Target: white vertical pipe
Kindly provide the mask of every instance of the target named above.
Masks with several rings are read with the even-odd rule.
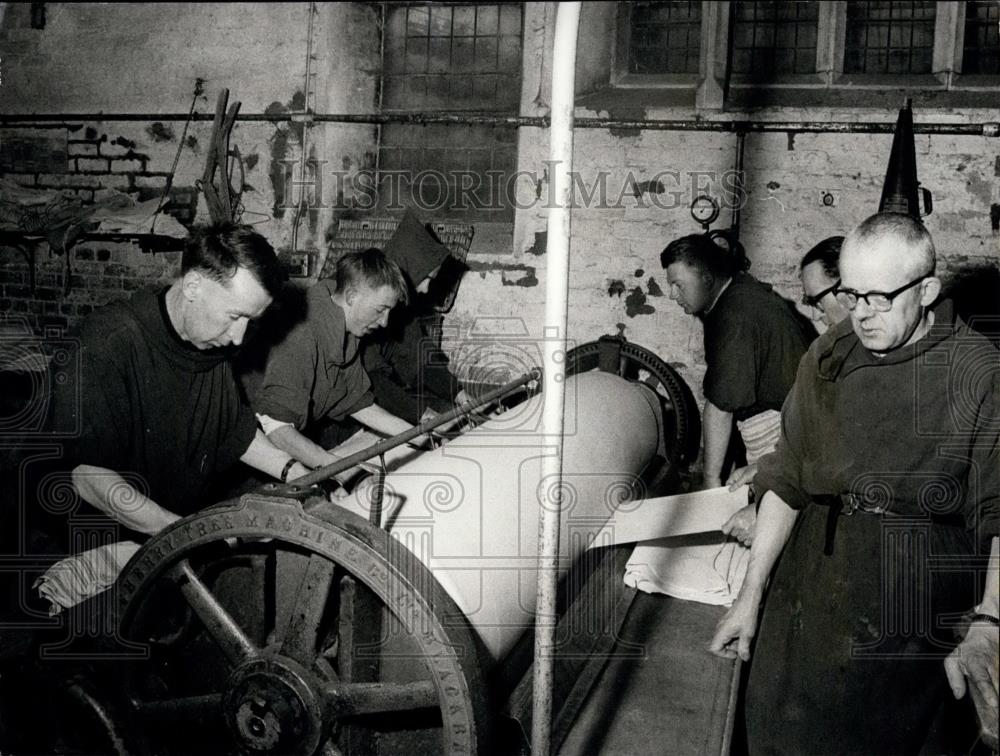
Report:
[[[548,213],[544,353],[543,432],[546,446],[556,451],[543,459],[539,528],[538,573],[533,678],[532,756],[549,756],[551,751],[553,667],[556,623],[556,595],[559,542],[565,389],[565,359],[568,312],[568,281],[570,234],[570,197],[573,145],[575,78],[580,2],[563,2],[558,4],[553,56],[550,156],[552,199]]]

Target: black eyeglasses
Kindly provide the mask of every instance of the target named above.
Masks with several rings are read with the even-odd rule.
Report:
[[[864,300],[869,307],[878,312],[887,312],[892,308],[893,300],[906,290],[911,288],[929,277],[932,273],[928,273],[890,292],[871,291],[863,293],[848,289],[838,288],[835,293],[838,302],[848,310],[853,311],[856,307],[859,300]]]
[[[820,301],[828,294],[835,291],[839,286],[841,282],[838,279],[834,284],[814,295],[803,295],[800,302],[805,306],[814,308],[818,307]]]

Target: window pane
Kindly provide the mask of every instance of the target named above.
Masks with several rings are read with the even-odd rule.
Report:
[[[432,73],[445,73],[451,68],[451,38],[433,37],[430,40],[428,71]]]
[[[436,110],[518,113],[521,91],[523,3],[385,4],[385,57],[383,63],[383,102],[385,109],[424,112]],[[512,222],[514,208],[506,187],[516,168],[516,129],[444,125],[411,126],[387,123],[382,130],[379,151],[381,200],[385,210],[397,210],[400,204],[414,207],[422,218],[446,218],[471,222]],[[464,197],[462,188],[477,184],[484,188],[473,197]],[[489,171],[497,171],[500,178],[489,178]],[[491,180],[495,186],[491,197],[488,188]],[[389,171],[403,172],[394,178]],[[475,176],[463,175],[471,170]]]
[[[522,24],[521,9],[519,6],[505,5],[500,7],[500,33],[504,35],[515,35],[520,37],[522,30]]]
[[[430,11],[430,36],[443,36],[447,37],[451,35],[451,8],[447,6],[431,6]]]
[[[496,37],[476,37],[474,70],[481,73],[497,71],[498,59],[497,55],[498,50]]]
[[[980,74],[993,75],[1000,74],[1000,3],[995,0],[974,0],[966,3],[965,39],[963,53],[962,74]]]
[[[915,74],[930,73],[934,41],[936,3],[931,1],[905,2],[894,0],[876,0],[865,2],[850,0],[847,5],[847,23],[845,49],[845,72],[875,74]]]
[[[455,8],[453,12],[453,36],[468,36],[470,37],[475,35],[475,7],[471,6],[461,6]]]
[[[481,36],[490,35],[495,36],[498,32],[498,8],[495,6],[489,6],[483,5],[477,7],[476,33]]]
[[[405,68],[404,73],[408,74],[417,73],[422,73],[426,71],[428,62],[427,47],[428,42],[427,38],[408,38],[405,59]]]
[[[425,7],[411,7],[406,10],[406,34],[409,36],[426,36],[428,33],[428,27],[429,9]],[[401,17],[405,14],[400,13],[401,14],[395,14]]]
[[[700,44],[701,3],[687,0],[671,0],[666,2],[634,2],[630,4],[629,27],[630,43],[628,69],[629,73],[656,74],[671,74],[698,73],[697,61]]]
[[[732,73],[764,81],[783,75],[815,72],[816,43],[819,5],[814,2],[771,1],[733,2],[731,19],[732,33]]]

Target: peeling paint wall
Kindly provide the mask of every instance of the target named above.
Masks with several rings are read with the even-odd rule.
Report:
[[[186,122],[156,118],[157,113],[188,113],[194,99],[196,113],[213,115],[220,90],[230,89],[230,103],[241,101],[240,115],[311,111],[370,112],[375,109],[379,63],[377,11],[370,3],[318,3],[312,19],[312,54],[308,103],[305,95],[310,3],[48,3],[45,29],[30,29],[28,4],[8,4],[0,25],[3,84],[0,88],[0,112],[7,114],[49,114],[65,116],[66,125],[11,126],[0,133],[0,154],[9,138],[62,141],[63,160],[43,170],[5,165],[2,175],[26,186],[71,192],[89,201],[100,188],[139,193],[142,200],[162,193],[177,157],[172,186],[191,190],[202,174],[212,131],[211,121]],[[351,206],[351,183],[335,175],[371,165],[378,133],[373,126],[236,121],[230,144],[243,157],[243,222],[255,225],[281,253],[290,251],[302,180],[306,182],[297,249],[314,253],[318,271],[326,245],[326,232],[334,215]],[[81,279],[91,289],[61,303],[25,296],[28,271],[19,254],[4,255],[0,297],[6,311],[23,312],[35,326],[76,324],[78,300],[90,307],[127,295],[147,271],[155,268],[157,281],[171,272],[159,259],[151,268],[138,248],[123,244],[100,250],[128,268],[125,286],[121,276],[101,276],[93,249],[82,251],[81,266],[94,268],[96,277]],[[98,112],[144,115],[134,120],[80,120],[72,115]],[[196,220],[208,221],[208,210],[199,194]],[[304,139],[307,146],[307,169],[304,179],[299,171]],[[236,168],[233,183],[238,189],[241,172]]]
[[[310,96],[304,99],[309,4],[54,4],[47,4],[47,28],[33,31],[24,20],[28,5],[8,4],[0,33],[4,64],[0,108],[5,113],[134,112],[151,116],[134,122],[74,121],[62,132],[70,174],[92,158],[109,171],[64,180],[66,190],[85,192],[106,186],[152,192],[163,185],[183,135],[183,122],[157,120],[156,113],[187,112],[198,80],[205,89],[196,106],[200,113],[212,112],[219,89],[229,87],[245,113],[284,112],[305,106],[320,112],[370,112],[376,109],[380,59],[376,5],[368,3],[317,3]],[[699,231],[687,208],[699,192],[730,199],[736,142],[735,134],[624,129],[578,129],[575,138],[576,186],[570,280],[570,340],[578,344],[617,330],[676,365],[698,394],[704,367],[700,325],[668,299],[658,254],[673,237]],[[892,135],[776,134],[749,134],[745,151],[746,195],[742,213],[742,237],[756,274],[790,298],[798,297],[797,266],[801,256],[816,240],[845,231],[876,208]],[[466,276],[445,326],[452,355],[472,354],[462,344],[492,331],[521,343],[537,343],[543,334],[544,316],[548,131],[526,127],[518,130],[517,210],[513,231],[490,223],[477,226]],[[299,248],[325,250],[324,234],[336,218],[359,216],[353,179],[376,164],[378,129],[371,125],[240,122],[232,134],[246,167],[245,220],[256,224],[279,249],[290,246],[297,188],[283,199],[288,169],[296,179],[304,136],[309,160],[319,166],[321,207],[307,207],[300,227]],[[969,272],[996,271],[1000,262],[1000,140],[986,137],[917,135],[919,179],[934,192],[935,211],[926,221],[939,248],[941,272],[949,281]],[[715,114],[651,104],[649,92],[621,89],[604,109],[578,109],[578,115],[670,119],[712,118],[829,121],[893,121],[903,94],[885,107],[785,108]],[[548,116],[555,3],[525,4],[521,114]],[[580,23],[579,92],[596,93],[610,77],[615,3],[586,3]],[[174,186],[192,186],[203,167],[211,124],[197,121],[184,136]],[[1000,108],[954,109],[926,106],[914,92],[916,121],[1000,122]],[[111,251],[107,260],[83,258],[94,281],[110,281],[104,301],[140,280],[130,274],[100,275],[100,268],[118,258],[139,271],[139,253]],[[2,275],[20,277],[12,286],[24,288],[24,275],[14,254]],[[32,138],[59,136],[51,129],[13,129]],[[37,171],[20,177],[30,186],[39,181]],[[716,228],[729,225],[730,211],[725,208]],[[60,314],[59,301],[45,305]]]
[[[574,168],[578,173],[572,228],[570,275],[570,339],[574,344],[593,340],[623,324],[626,337],[650,349],[677,367],[699,397],[704,367],[701,326],[668,298],[658,255],[674,237],[700,231],[687,209],[695,194],[709,193],[727,202],[733,186],[736,134],[700,132],[579,129],[575,133]],[[785,297],[798,300],[798,260],[817,240],[844,232],[877,209],[892,135],[750,134],[745,141],[746,198],[742,210],[741,238],[752,261],[751,273],[774,284]],[[1000,139],[991,137],[917,135],[918,178],[934,193],[934,213],[925,220],[939,250],[939,272],[954,285],[981,273],[986,281],[1000,281]],[[520,209],[515,219],[514,248],[504,264],[530,261],[540,283],[532,288],[503,287],[500,274],[467,277],[448,320],[459,332],[492,313],[522,319],[527,336],[541,339],[544,324],[545,244],[548,131],[523,127],[519,134],[519,169],[527,178],[519,186]],[[610,110],[577,109],[577,116],[618,116],[669,119],[717,118],[727,120],[746,118],[788,121],[894,121],[904,94],[883,107],[821,108],[775,108],[754,112],[697,113],[691,108],[650,106],[642,90],[619,90]],[[527,3],[522,115],[548,114],[554,3]],[[590,93],[610,72],[610,37],[614,32],[612,4],[585,4],[580,27],[578,90]],[[1000,108],[956,109],[924,107],[919,92],[913,92],[916,121],[1000,122]],[[729,226],[731,210],[724,207],[716,228]],[[833,207],[822,202],[828,192],[834,197]]]
[[[304,101],[310,3],[287,3],[101,3],[47,3],[45,30],[33,30],[27,22],[28,4],[9,4],[0,33],[3,56],[3,85],[0,89],[0,109],[5,113],[187,113],[199,82],[203,92],[194,105],[198,113],[213,114],[219,92],[228,87],[231,102],[241,101],[241,114],[284,113],[303,109],[366,112],[374,110],[379,59],[376,9],[361,3],[318,3],[313,21],[310,99]],[[245,158],[244,220],[257,226],[279,248],[288,248],[300,188],[299,160],[305,134],[309,161],[319,168],[306,170],[306,206],[299,232],[299,249],[321,250],[333,210],[337,186],[331,167],[364,166],[377,145],[375,128],[369,126],[242,122],[234,128],[231,142]],[[152,169],[165,175],[170,170],[185,124],[181,122],[152,119],[86,123],[87,128],[108,138],[107,144],[141,152]],[[212,123],[201,121],[190,124],[180,154],[174,185],[190,185],[202,173]]]

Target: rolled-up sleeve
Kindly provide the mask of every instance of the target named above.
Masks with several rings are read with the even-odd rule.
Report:
[[[725,412],[733,412],[755,405],[757,401],[757,352],[755,334],[751,324],[744,318],[731,317],[727,312],[717,314],[717,320],[706,333],[705,346],[707,367],[703,384],[704,395],[714,405]]]
[[[57,401],[60,411],[68,417],[70,413],[78,417],[79,435],[69,443],[71,459],[77,464],[87,464],[110,469],[122,469],[127,459],[125,440],[129,438],[130,425],[129,418],[133,410],[127,377],[129,353],[126,342],[120,337],[120,330],[96,318],[84,327],[79,348],[80,370],[79,392],[75,392],[73,386],[63,387],[57,383]]]
[[[307,324],[303,323],[292,329],[282,341],[271,346],[263,378],[253,403],[253,409],[258,414],[267,416],[279,422],[290,423],[301,431],[309,421],[313,386],[315,381],[317,364],[315,341],[310,338]]]

